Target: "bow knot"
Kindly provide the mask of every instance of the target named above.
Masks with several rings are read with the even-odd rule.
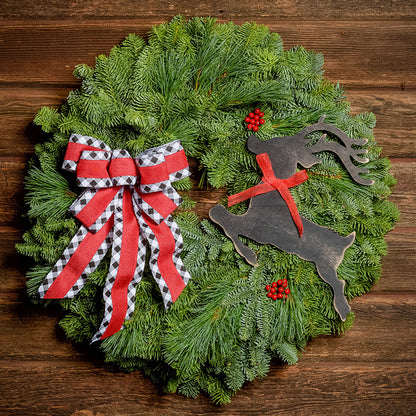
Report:
[[[270,159],[266,152],[256,156],[257,161],[263,173],[262,182],[264,182],[253,187],[229,197],[228,202],[229,207],[255,196],[276,190],[282,197],[285,201],[288,207],[293,220],[301,237],[303,233],[303,225],[294,200],[290,193],[288,188],[298,185],[304,182],[309,178],[305,170],[299,172],[286,179],[279,179],[274,174]]]
[[[134,310],[135,289],[143,273],[146,256],[146,241],[148,241],[151,253],[149,263],[153,275],[159,286],[166,309],[176,300],[191,277],[180,259],[182,240],[179,228],[170,214],[181,204],[182,199],[172,186],[173,182],[190,175],[187,160],[179,140],[147,150],[134,159],[123,149],[112,149],[98,139],[73,134],[68,143],[63,168],[76,173],[78,185],[87,189],[74,201],[69,210],[82,224],[61,257],[39,287],[39,296],[50,299],[72,297],[84,286],[87,276],[94,271],[111,246],[112,256],[108,275],[103,294],[105,305],[105,314],[99,330],[92,341],[108,337],[122,328],[124,321],[130,319]]]

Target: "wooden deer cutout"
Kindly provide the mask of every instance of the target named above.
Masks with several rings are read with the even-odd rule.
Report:
[[[324,115],[318,122],[304,128],[294,136],[278,137],[263,142],[251,134],[247,143],[249,150],[258,155],[256,160],[267,160],[277,188],[279,183],[286,183],[286,196],[282,190],[271,189],[251,197],[249,207],[244,215],[234,215],[221,205],[214,206],[209,213],[210,218],[224,229],[225,234],[232,240],[238,252],[253,266],[257,266],[257,257],[255,252],[241,242],[238,236],[244,236],[262,244],[270,244],[288,253],[296,254],[301,258],[315,263],[319,276],[332,287],[334,297],[333,300],[334,306],[340,317],[344,322],[351,309],[344,294],[345,281],[338,278],[337,269],[343,259],[346,249],[351,246],[355,238],[355,231],[344,238],[331,229],[316,224],[300,216],[290,203],[291,196],[287,188],[294,185],[290,181],[300,173],[295,175],[298,163],[307,168],[322,162],[315,154],[322,151],[330,151],[336,153],[354,181],[363,185],[372,185],[374,181],[361,178],[359,174],[369,171],[353,164],[351,158],[360,163],[367,163],[369,159],[360,157],[361,154],[367,153],[367,149],[355,149],[351,146],[363,146],[368,140],[354,140],[334,126],[324,123]],[[311,140],[305,140],[305,136],[315,131],[330,132],[339,138],[342,143],[325,141],[325,133],[314,145],[308,146]],[[268,187],[264,176],[257,188]],[[295,185],[307,179],[306,172],[305,177]]]

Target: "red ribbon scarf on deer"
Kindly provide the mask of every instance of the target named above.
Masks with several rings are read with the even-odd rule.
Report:
[[[301,237],[303,233],[303,225],[294,200],[288,189],[304,182],[309,178],[305,170],[300,171],[286,179],[278,179],[275,175],[273,171],[270,159],[266,152],[261,154],[257,155],[256,159],[263,173],[262,183],[246,190],[231,196],[228,199],[228,205],[229,207],[255,196],[272,191],[277,190],[285,201],[288,207],[295,224]]]

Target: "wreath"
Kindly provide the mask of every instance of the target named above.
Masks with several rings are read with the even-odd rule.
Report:
[[[171,143],[176,143],[175,153],[183,149],[192,166],[192,181],[186,173],[168,184],[171,192],[182,196],[183,204],[168,217],[179,227],[184,244],[176,260],[185,267],[191,278],[176,299],[166,300],[151,264],[153,253],[150,238],[144,243],[142,279],[136,283],[133,304],[122,330],[116,331],[95,345],[102,351],[105,360],[127,371],[140,369],[168,391],[196,397],[202,390],[218,405],[227,402],[244,383],[266,375],[273,357],[293,365],[308,340],[323,334],[344,333],[353,323],[353,312],[342,317],[334,307],[333,290],[320,276],[314,263],[246,236],[238,240],[257,258],[255,267],[245,260],[221,226],[206,218],[201,220],[193,211],[195,204],[189,193],[192,186],[226,188],[228,195],[238,194],[258,185],[261,175],[257,156],[247,148],[247,141],[254,131],[258,142],[284,137],[288,140],[303,130],[309,147],[327,141],[337,142],[336,133],[323,139],[318,131],[304,129],[323,120],[355,140],[351,149],[357,149],[367,139],[368,174],[360,175],[375,182],[370,187],[355,182],[337,155],[326,150],[319,154],[320,162],[307,169],[309,179],[291,188],[289,195],[299,214],[309,222],[329,228],[345,238],[355,232],[354,242],[350,241],[337,271],[346,298],[351,299],[368,291],[381,275],[380,258],[387,253],[384,237],[398,219],[398,210],[387,198],[395,181],[389,173],[390,161],[380,157],[381,150],[373,138],[374,114],[368,113],[352,116],[341,86],[323,78],[323,55],[297,47],[284,51],[281,38],[264,26],[255,24],[219,24],[212,18],[185,19],[179,15],[170,22],[152,27],[147,41],[133,34],[111,50],[109,56],[97,56],[95,69],[83,64],[75,68],[74,75],[82,81],[80,89],[71,92],[61,108],[41,108],[34,121],[49,137],[35,148],[36,157],[30,162],[26,183],[28,229],[16,249],[34,260],[34,266],[28,272],[27,290],[33,302],[58,304],[65,313],[59,324],[73,342],[89,342],[100,326],[107,304],[103,297],[112,263],[110,250],[103,254],[74,297],[55,300],[39,299],[39,290],[80,228],[80,223],[68,210],[86,192],[73,173],[61,170],[69,148],[80,140],[89,140],[89,156],[98,145],[104,154],[119,149],[144,160],[148,151],[172,154]],[[236,216],[248,211],[248,200],[243,199],[227,210]]]

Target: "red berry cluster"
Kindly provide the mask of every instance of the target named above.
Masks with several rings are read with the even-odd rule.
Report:
[[[247,129],[249,130],[258,131],[259,126],[265,123],[265,120],[263,119],[264,113],[259,110],[261,109],[256,108],[254,112],[250,112],[248,116],[244,119],[247,124]]]
[[[272,300],[283,299],[287,299],[288,295],[290,294],[290,290],[287,286],[287,279],[282,279],[284,280],[278,280],[277,282],[273,282],[271,285],[267,285],[265,288],[268,293],[267,294],[268,297],[274,299]]]

